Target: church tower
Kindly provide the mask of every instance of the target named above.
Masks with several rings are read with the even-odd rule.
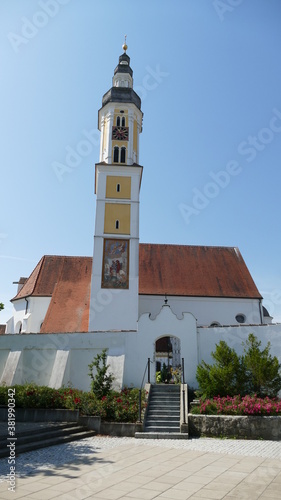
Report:
[[[142,173],[142,168],[139,164],[139,135],[142,130],[142,121],[141,100],[133,89],[133,72],[130,66],[130,59],[126,52],[127,48],[126,39],[123,48],[124,52],[119,58],[119,62],[114,71],[111,89],[103,96],[101,108],[98,113],[98,127],[101,133],[100,144],[100,157],[95,169],[96,216],[95,226],[93,265],[91,287],[91,297],[89,321],[89,331],[136,331],[138,318],[139,254],[139,196]]]

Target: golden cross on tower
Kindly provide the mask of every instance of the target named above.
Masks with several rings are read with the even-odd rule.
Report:
[[[125,52],[125,54],[128,47],[126,42],[127,36],[128,35],[125,35],[125,41],[123,45],[122,46],[122,47]]]

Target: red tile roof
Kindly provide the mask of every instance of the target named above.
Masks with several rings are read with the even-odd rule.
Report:
[[[90,299],[90,290],[92,266],[92,258],[88,257],[64,257],[62,266],[60,270],[60,275],[57,279],[57,281],[48,310],[41,328],[40,333],[46,333],[50,332],[54,333],[65,332],[88,332]]]
[[[139,294],[165,295],[190,296],[213,297],[254,298],[262,298],[237,247],[220,247],[152,244],[141,244],[139,255]]]
[[[28,279],[20,290],[18,294],[12,300],[23,298],[29,296],[52,296],[56,283],[59,279],[60,274],[64,263],[64,259],[68,259],[71,257],[55,256],[43,256],[33,271]]]
[[[251,298],[261,298],[256,286],[238,249],[231,247],[216,247],[150,244],[140,244],[139,261],[139,293],[143,295],[165,295],[213,297]],[[88,327],[92,258],[88,257],[54,256],[44,256],[39,262],[19,293],[11,300],[16,300],[29,296],[43,296],[52,297],[44,322],[41,329],[41,333],[54,332],[88,332]]]

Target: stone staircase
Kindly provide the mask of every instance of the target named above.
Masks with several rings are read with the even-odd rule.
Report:
[[[55,424],[46,424],[46,428],[36,428],[36,424],[34,424],[34,431],[23,431],[16,434],[16,439],[15,443],[16,449],[16,455],[26,452],[46,447],[69,442],[76,440],[82,439],[96,435],[96,431],[88,430],[87,428],[76,423],[59,423]],[[0,458],[9,456],[10,452],[7,445],[13,441],[13,438],[9,436],[11,440],[7,440],[7,436],[0,436]]]
[[[188,439],[188,433],[180,433],[180,385],[159,384],[151,385],[150,396],[148,406],[146,419],[143,432],[135,432],[135,438],[149,438],[153,439],[157,438],[162,439]]]

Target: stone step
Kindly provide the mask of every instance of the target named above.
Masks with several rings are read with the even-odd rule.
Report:
[[[176,407],[180,407],[180,403],[178,400],[178,399],[174,401],[167,401],[157,400],[151,399],[149,402],[150,405],[159,407],[159,409],[169,407],[169,406],[173,408]]]
[[[170,415],[164,415],[160,416],[159,414],[151,415],[150,414],[147,416],[146,423],[154,421],[160,422],[162,421],[179,422],[180,420],[180,416]]]
[[[157,394],[163,396],[161,395],[165,396],[165,395],[173,397],[174,396],[176,396],[180,394],[180,391],[157,391],[153,390],[152,389],[151,394]]]
[[[179,399],[179,397],[178,396],[174,397],[168,397],[152,396],[150,399],[151,402],[154,402],[160,404],[169,404],[178,403]]]
[[[157,409],[149,409],[148,414],[148,415],[152,417],[156,416],[160,416],[161,417],[166,415],[171,417],[172,416],[176,418],[180,418],[180,410],[161,410],[161,411],[156,408]]]
[[[179,392],[181,386],[178,384],[154,384],[156,385],[152,385],[151,390],[157,392],[155,391],[162,392],[160,391],[167,392]]]
[[[188,439],[189,437],[188,433],[172,432],[136,432],[135,434],[135,438],[142,439]]]
[[[180,426],[171,427],[171,426],[162,427],[156,426],[149,426],[145,428],[144,432],[165,433],[163,432],[168,433],[176,432],[180,433]]]
[[[156,391],[151,391],[151,396],[168,397],[172,398],[179,397],[180,393],[181,392],[174,392]]]
[[[161,409],[161,407],[172,406],[178,406],[180,405],[179,398],[173,400],[169,399],[165,399],[151,398],[150,400],[150,404],[158,405]]]
[[[16,454],[18,454],[46,447],[64,443],[89,437],[96,435],[96,431],[91,431],[84,427],[71,424],[69,425],[65,425],[59,426],[60,428],[56,430],[44,429],[41,431],[36,431],[32,433],[29,432],[29,437],[26,432],[24,433],[16,435]],[[4,445],[4,439],[0,450],[0,459],[9,455],[9,448],[7,448],[7,444],[12,443],[6,439]]]
[[[154,427],[158,427],[159,429],[163,427],[178,427],[180,426],[180,422],[178,421],[171,421],[168,420],[164,421],[150,421],[146,422],[145,429],[146,431],[149,427],[153,426]]]
[[[162,436],[166,435],[169,436],[173,433],[174,439],[181,437],[180,428],[180,386],[171,386],[163,384],[164,385],[152,385],[151,390],[144,431],[141,435],[135,437],[142,437],[145,435],[154,436],[154,438],[161,434]]]
[[[67,429],[71,429],[76,428],[78,424],[76,422],[68,423],[63,422],[61,423],[57,422],[59,423],[49,425],[49,423],[44,427],[35,428],[34,430],[30,431],[31,430],[17,432],[17,429],[16,432],[16,436],[19,440],[19,438],[24,438],[25,436],[32,437],[32,439],[35,434],[39,434],[41,435],[49,433],[54,431]],[[7,438],[7,437],[11,437],[13,436],[8,436],[8,432],[7,435],[2,435],[0,438],[0,445],[2,442],[6,442]],[[36,426],[36,422],[34,425]]]
[[[149,403],[149,410],[169,413],[170,411],[179,412],[180,410],[180,404],[176,403],[178,404],[170,405],[171,404],[165,405],[160,405],[153,403]]]

